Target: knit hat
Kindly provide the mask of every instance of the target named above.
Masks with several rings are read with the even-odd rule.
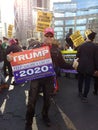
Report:
[[[92,41],[93,41],[96,35],[96,32],[92,31],[91,29],[87,29],[85,32],[86,39],[87,37]]]
[[[94,40],[97,33],[92,31],[88,36],[88,37],[92,42]]]
[[[16,42],[16,40],[12,38],[12,39],[9,40],[10,45],[11,44],[15,44]]]

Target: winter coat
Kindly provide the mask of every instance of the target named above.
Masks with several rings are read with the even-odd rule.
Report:
[[[53,62],[54,68],[57,67],[59,67],[65,69],[73,69],[72,65],[67,63],[66,62],[64,59],[60,50],[57,46],[58,45],[53,44],[51,48],[50,49],[51,57]]]
[[[19,52],[22,50],[20,46],[16,44],[13,44],[9,46],[6,50],[6,54],[8,54],[12,52],[12,53]]]
[[[4,61],[4,50],[1,44],[0,46],[0,62]]]
[[[77,57],[80,59],[78,60],[79,64],[77,70],[79,72],[84,74],[88,74],[92,75],[94,73],[95,67],[95,44],[93,42],[89,41],[90,42],[86,42],[79,47],[77,53]]]
[[[95,58],[95,69],[98,70],[98,44],[97,46],[98,42],[96,45]]]
[[[66,69],[74,69],[71,64],[66,63],[66,61],[64,59],[60,50],[56,44],[52,44],[52,46],[50,48],[50,52],[53,64],[54,68],[54,69],[56,73],[57,74],[59,70],[57,70],[61,68]],[[48,46],[46,44],[42,43],[40,44],[36,44],[36,47],[34,44],[34,48],[32,45],[32,48],[30,49],[35,48],[40,48],[38,47]]]

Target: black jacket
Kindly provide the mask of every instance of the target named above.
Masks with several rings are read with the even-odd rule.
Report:
[[[98,44],[97,46],[98,42],[96,45],[95,58],[95,69],[98,70]]]
[[[4,50],[1,44],[0,46],[0,62],[4,61]]]
[[[79,58],[79,62],[78,69],[77,67],[78,72],[85,74],[93,74],[95,69],[95,49],[96,47],[94,43],[92,42],[86,42],[80,46],[77,52],[77,57]]]
[[[53,44],[51,48],[50,49],[51,57],[53,62],[54,68],[57,67],[59,67],[65,69],[73,69],[72,65],[67,63],[66,62],[63,57],[60,50],[57,45]]]
[[[58,71],[58,67],[60,70],[60,68],[67,69],[74,69],[71,64],[66,63],[62,55],[60,50],[57,45],[53,44],[52,45],[50,48],[50,52],[53,64],[55,72],[56,72],[57,75]],[[35,45],[30,48],[31,49],[37,48],[45,46],[47,46],[43,43],[39,44],[36,44],[36,47]]]

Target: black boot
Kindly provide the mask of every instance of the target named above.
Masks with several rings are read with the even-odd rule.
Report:
[[[33,130],[32,127],[32,125],[26,124],[25,126],[25,130]]]
[[[95,91],[92,92],[94,93],[92,94],[97,95],[97,92]]]
[[[51,122],[48,116],[42,116],[44,122],[47,127],[50,127],[51,126]]]
[[[32,114],[27,111],[26,116],[26,117],[25,130],[32,130],[33,117]]]

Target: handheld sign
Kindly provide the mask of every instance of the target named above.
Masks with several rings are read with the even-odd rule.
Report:
[[[85,34],[86,38],[89,37],[87,36],[93,32],[89,29],[85,31]]]
[[[50,27],[52,19],[52,13],[48,12],[38,11],[37,14],[37,23],[36,30],[42,32],[45,30],[43,29]]]
[[[76,57],[76,55],[77,51],[73,50],[64,50],[62,51],[61,52],[63,57],[66,62],[67,63],[72,64],[73,62]]]
[[[77,51],[73,50],[63,50],[65,51],[61,51],[63,57],[66,62],[66,63],[73,64],[74,58],[75,60]],[[60,69],[61,72],[66,73],[72,73],[76,74],[78,72],[76,70],[68,69]]]
[[[84,39],[80,32],[81,31],[75,31],[77,32],[73,32],[75,33],[70,36],[70,37],[73,42],[75,47],[79,46],[80,45],[84,42]]]
[[[9,23],[8,30],[8,37],[11,38],[13,34],[13,28],[14,26],[10,24]]]
[[[24,82],[24,81],[37,79],[50,76],[54,76],[55,74],[53,67],[52,61],[49,49],[49,47],[47,46],[43,47],[42,47],[35,49],[28,50],[21,52],[19,52],[11,54],[11,55],[13,58],[13,60],[11,62],[13,73],[14,73],[15,81],[18,83]]]

